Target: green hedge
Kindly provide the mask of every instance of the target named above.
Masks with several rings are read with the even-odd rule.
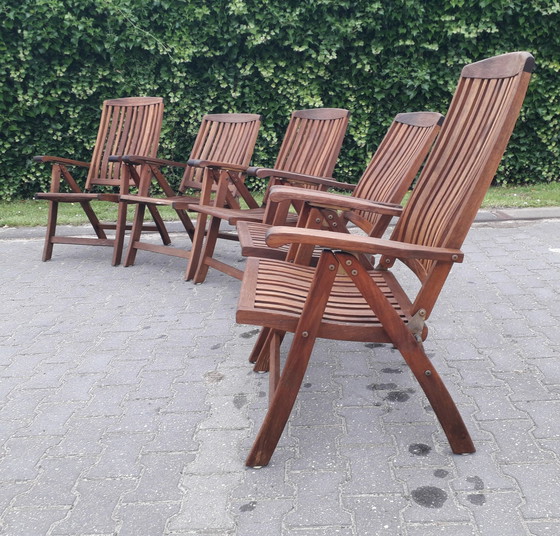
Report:
[[[503,184],[558,180],[560,164],[560,2],[549,0],[59,0],[4,0],[1,7],[0,46],[0,198],[28,197],[49,184],[49,170],[30,161],[34,154],[50,154],[88,159],[96,131],[102,100],[121,96],[160,95],[167,104],[160,156],[182,160],[187,157],[201,114],[213,112],[253,112],[265,115],[254,158],[255,165],[272,165],[291,110],[320,106],[349,108],[353,114],[336,172],[339,179],[356,181],[394,114],[405,111],[432,110],[445,112],[463,64],[512,50],[528,50],[535,55],[537,66],[521,117],[496,181]]]

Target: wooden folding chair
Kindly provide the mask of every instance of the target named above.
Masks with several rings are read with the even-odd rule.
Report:
[[[43,262],[51,259],[54,244],[71,244],[113,246],[112,265],[120,264],[126,226],[126,205],[120,203],[120,195],[128,193],[130,188],[148,171],[142,168],[139,175],[132,176],[126,167],[118,162],[109,162],[109,156],[131,153],[154,158],[157,153],[163,114],[163,99],[158,97],[131,97],[104,101],[97,138],[91,162],[85,162],[51,156],[36,156],[33,160],[52,164],[52,175],[50,191],[35,194],[35,198],[49,201],[49,211],[47,229],[43,254]],[[59,203],[79,203],[86,214],[98,238],[56,236],[56,228]],[[106,201],[118,204],[117,223],[101,223],[91,205],[91,201]],[[68,169],[69,166],[85,167],[89,170],[83,192]],[[157,211],[153,209],[152,214],[155,225],[148,225],[147,230],[158,230],[164,243],[169,241],[169,236]],[[72,192],[66,193],[60,191],[61,178],[65,180]],[[105,233],[107,229],[115,229],[115,238],[108,238]],[[107,188],[111,189],[117,193],[106,192]]]
[[[237,176],[248,167],[252,156],[261,122],[261,116],[256,114],[231,113],[233,114],[207,114],[203,118],[189,158],[187,163],[129,155],[119,159],[131,168],[131,174],[138,165],[148,168],[151,176],[146,176],[140,185],[138,195],[121,195],[121,202],[136,205],[131,235],[124,265],[129,266],[134,264],[138,249],[190,259],[192,250],[171,247],[168,241],[164,246],[141,240],[145,210],[163,206],[174,207],[191,240],[195,237],[196,229],[187,212],[193,205],[214,203],[218,206],[224,205],[235,208],[239,207],[236,189],[229,186]],[[184,168],[183,178],[176,193],[160,169],[165,166]],[[151,177],[153,177],[166,197],[158,197],[150,195]],[[218,195],[215,183],[224,185]],[[182,209],[175,206],[176,201],[181,201]],[[240,180],[235,184],[243,184]]]
[[[338,157],[349,120],[349,111],[342,109],[320,108],[322,109],[302,110],[293,112],[276,161],[274,168],[250,168],[247,174],[269,179],[268,186],[289,182],[293,178],[297,180],[299,185],[312,188],[323,187],[317,182],[312,182],[313,178],[304,183],[303,179],[292,174],[302,174],[321,177],[332,177],[332,173]],[[268,202],[268,188],[261,206],[251,196],[244,184],[235,184],[242,193],[249,208],[243,209],[231,209],[205,206],[193,207],[194,211],[198,213],[198,220],[206,226],[207,217],[211,218],[204,243],[202,232],[193,243],[193,254],[185,275],[185,279],[194,279],[194,283],[201,283],[205,280],[209,267],[219,270],[229,275],[241,279],[242,272],[236,268],[213,258],[221,221],[226,220],[232,225],[241,220],[262,222],[285,221],[288,213],[288,204],[280,206]]]
[[[534,65],[533,57],[524,51],[491,58],[466,66],[463,70],[441,132],[409,200],[389,240],[284,226],[271,228],[266,241],[273,246],[290,243],[326,246],[316,268],[276,260],[249,258],[244,276],[237,313],[237,322],[264,326],[250,358],[261,369],[270,368],[270,403],[268,411],[246,462],[250,466],[262,466],[269,462],[295,402],[317,337],[351,341],[390,343],[399,350],[428,398],[454,453],[472,453],[475,449],[461,416],[442,380],[424,351],[422,343],[428,332],[426,323],[453,264],[464,260],[460,248],[497,169],[520,111]],[[390,269],[399,259],[419,278],[420,290],[409,298]],[[284,366],[280,372],[279,346],[285,332],[294,332],[294,338]],[[373,271],[358,258],[362,255],[378,254],[382,257]]]
[[[399,216],[402,210],[401,202],[417,174],[431,147],[444,119],[441,114],[433,112],[414,112],[399,114],[395,117],[386,134],[359,181],[353,188],[351,196],[314,190],[303,190],[284,185],[281,190],[285,200],[290,201],[294,199],[308,202],[301,208],[297,227],[318,228],[325,227],[333,231],[348,232],[347,225],[351,222],[361,229],[368,236],[381,237],[385,231],[393,216]],[[265,243],[265,233],[272,225],[263,223],[241,221],[236,224],[243,256],[253,256],[285,260],[288,247],[272,248]],[[293,253],[297,263],[306,263],[312,260],[308,257],[304,261],[304,251],[301,247],[298,254]],[[373,202],[379,211],[384,204],[384,213],[364,210],[364,206],[371,207]],[[346,184],[329,181],[333,188],[345,189]],[[307,256],[313,252],[307,248]],[[328,184],[325,178],[324,187]]]

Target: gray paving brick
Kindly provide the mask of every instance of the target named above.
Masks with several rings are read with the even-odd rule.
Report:
[[[143,469],[141,462],[141,455],[145,447],[150,444],[153,439],[153,434],[106,434],[99,440],[103,450],[87,472],[87,478],[92,479],[116,479],[120,477],[131,477],[135,478],[139,477]]]
[[[81,480],[76,486],[77,499],[67,517],[54,525],[49,533],[53,535],[84,534],[113,534],[117,523],[112,516],[122,496],[136,485],[136,479],[111,479],[109,480]]]
[[[29,490],[17,496],[11,508],[20,509],[24,508],[69,507],[76,501],[76,494],[72,491],[74,485],[92,463],[91,459],[75,457],[53,458],[45,457],[37,465],[39,475]]]
[[[117,520],[119,527],[118,532],[119,536],[137,536],[141,534],[150,535],[166,534],[166,528],[167,520],[177,514],[180,508],[180,502],[163,502],[161,503],[124,503],[119,506],[113,517]]]
[[[237,532],[246,536],[262,536],[264,527],[268,534],[283,534],[282,529],[282,522],[285,515],[293,509],[293,500],[279,498],[277,499],[266,499],[257,501],[245,500],[232,502],[230,511],[235,521]]]
[[[46,435],[53,436],[60,436],[64,435],[68,427],[66,423],[70,418],[74,414],[81,408],[81,403],[64,402],[62,403],[43,403],[38,406],[36,416],[29,425],[20,429],[15,435],[16,437],[27,436],[42,436]]]
[[[33,437],[13,437],[4,443],[5,452],[0,454],[0,481],[12,481],[33,480],[38,476],[39,470],[36,463],[61,440],[59,436],[53,436],[44,435]]]
[[[211,533],[218,533],[218,531],[233,531],[235,527],[233,515],[228,511],[229,490],[239,482],[239,476],[234,473],[217,473],[213,474],[199,475],[186,474],[183,479],[181,488],[185,492],[180,512],[169,520],[167,526],[171,533],[183,531],[200,531],[205,530]],[[209,497],[213,498],[209,501]]]
[[[377,536],[386,534],[397,535],[404,535],[404,525],[399,514],[407,505],[407,500],[400,494],[391,495],[387,494],[382,495],[362,496],[351,496],[343,499],[343,506],[354,514],[356,533],[362,536]]]
[[[348,478],[341,486],[341,492],[343,497],[355,495],[390,494],[403,494],[403,484],[395,479],[392,463],[393,458],[395,454],[392,442],[388,440],[386,444],[370,445],[349,445],[340,447],[340,454],[348,461]]]
[[[287,527],[319,528],[324,527],[350,527],[352,523],[350,514],[342,507],[339,494],[340,487],[347,477],[345,472],[323,471],[315,471],[311,472],[291,472],[288,479],[295,484],[297,491],[298,501],[294,509],[287,514],[284,521]]]
[[[184,497],[180,487],[182,482],[184,468],[192,462],[195,456],[190,453],[150,452],[141,455],[139,462],[143,469],[138,485],[135,489],[126,495],[124,499],[127,503],[149,503],[158,502],[179,501]]]
[[[520,508],[523,517],[527,519],[537,519],[556,518],[560,517],[560,502],[557,500],[560,493],[560,468],[557,463],[550,463],[546,464],[541,463],[537,464],[508,464],[503,467],[503,471],[507,474],[515,478],[519,485],[523,495],[524,501]]]
[[[0,522],[0,529],[3,535],[10,536],[36,536],[42,534],[48,534],[49,530],[52,525],[65,517],[69,509],[62,507],[57,508],[33,508],[15,509],[10,511],[3,520],[4,528]]]

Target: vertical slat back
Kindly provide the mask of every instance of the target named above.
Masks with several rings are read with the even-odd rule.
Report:
[[[274,167],[280,170],[325,177],[331,177],[340,151],[349,120],[349,111],[342,109],[322,108],[310,110],[301,110],[293,112]]]
[[[460,248],[481,204],[500,162],[520,111],[534,64],[533,56],[526,52],[517,52],[494,57],[466,66],[463,70],[441,132],[423,170],[411,197],[392,235],[393,239],[414,244],[441,247]],[[436,261],[405,261],[422,281],[426,281],[436,266]]]
[[[190,159],[218,161],[245,166],[249,165],[253,152],[261,122],[261,116],[257,114],[207,114],[203,118],[190,155]],[[200,188],[204,169],[189,166],[185,171],[179,190],[183,192],[189,188]]]
[[[400,203],[418,172],[435,139],[443,121],[443,115],[433,112],[402,113],[396,116],[370,162],[353,193],[355,197],[376,201],[392,203]],[[356,211],[352,215],[352,219],[357,218],[368,222],[372,232],[382,217],[378,214],[366,211]]]
[[[163,99],[158,97],[133,97],[108,100],[103,103],[102,115],[85,189],[90,190],[94,185],[100,185],[117,187],[121,184],[122,174],[126,172],[125,166],[118,163],[109,162],[108,158],[112,155],[135,155],[155,157],[157,153],[163,116]],[[149,171],[142,169],[141,174]]]

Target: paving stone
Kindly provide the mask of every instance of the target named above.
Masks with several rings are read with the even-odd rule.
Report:
[[[399,514],[407,506],[407,500],[400,494],[384,494],[380,495],[347,497],[343,498],[343,506],[352,513],[355,519],[356,533],[362,536],[376,536],[386,534],[397,535],[404,534],[404,525]]]
[[[77,500],[65,519],[55,524],[51,530],[51,534],[55,535],[82,534],[114,534],[117,523],[112,516],[123,494],[136,485],[136,479],[121,479],[97,480],[81,480],[76,486]]]
[[[340,485],[347,479],[346,472],[320,471],[311,472],[290,472],[289,477],[290,481],[296,486],[298,501],[294,509],[285,516],[285,523],[287,527],[302,527],[311,528],[351,526],[352,520],[348,512],[341,506],[339,493]]]
[[[194,458],[194,454],[188,453],[150,452],[140,456],[139,463],[143,469],[138,486],[132,491],[125,496],[125,501],[134,503],[141,502],[145,503],[156,502],[180,501],[183,497],[180,487],[184,469]]]
[[[390,494],[399,494],[403,492],[403,484],[395,478],[392,464],[395,454],[392,442],[388,440],[386,444],[370,445],[344,445],[340,447],[340,455],[346,459],[348,464],[348,478],[341,486],[341,493],[343,497],[355,495]]]
[[[517,493],[489,493],[482,491],[477,491],[459,495],[458,500],[468,510],[474,518],[478,529],[477,535],[494,534],[523,535],[528,534],[525,528],[523,520],[519,513],[518,507],[522,501]],[[492,515],[487,514],[491,511]]]
[[[220,531],[232,531],[235,527],[234,518],[228,510],[229,490],[239,482],[239,476],[234,473],[219,473],[202,475],[186,474],[183,479],[181,488],[185,493],[180,512],[171,518],[168,522],[168,530],[172,533],[183,531],[199,531],[204,530],[211,533],[216,533]]]
[[[534,422],[530,420],[509,420],[505,421],[486,421],[480,424],[482,428],[491,432],[500,450],[493,455],[501,463],[510,463],[535,462],[542,460],[551,460],[551,454],[544,451],[532,434],[534,426]]]
[[[92,463],[92,459],[74,457],[54,458],[45,457],[37,464],[38,476],[29,490],[17,496],[11,507],[16,509],[29,508],[71,507],[76,499],[76,494],[72,491],[74,485]]]
[[[35,480],[39,473],[39,469],[37,463],[48,451],[52,451],[54,446],[61,441],[60,436],[55,436],[41,435],[43,436],[13,437],[4,443],[5,452],[0,456],[0,481],[9,481],[14,480],[18,481],[31,480]]]
[[[301,426],[291,425],[289,430],[291,437],[296,439],[300,445],[306,445],[300,456],[290,462],[289,467],[289,471],[303,471],[324,470],[331,471],[335,470],[345,471],[347,464],[346,460],[340,456],[337,447],[338,437],[344,433],[343,426]]]
[[[395,474],[397,479],[406,484],[406,496],[408,500],[408,505],[402,512],[403,519],[408,523],[421,523],[439,521],[464,523],[469,521],[469,516],[465,509],[459,506],[447,478],[441,478],[438,469],[425,467],[421,468],[415,467],[395,467]]]
[[[103,450],[98,457],[95,463],[87,472],[87,478],[92,479],[115,479],[121,477],[139,477],[143,467],[141,464],[141,455],[145,447],[150,444],[154,436],[151,434],[105,434],[100,440]]]
[[[262,536],[264,526],[267,534],[283,534],[282,530],[283,520],[286,514],[290,512],[293,508],[293,500],[279,498],[277,499],[266,499],[257,501],[245,500],[232,502],[230,509],[232,515],[235,520],[236,529],[237,533],[246,536]]]
[[[557,463],[552,463],[544,464],[540,463],[538,464],[510,464],[503,466],[503,470],[506,474],[515,478],[521,489],[524,502],[520,507],[522,514],[525,519],[541,519],[556,518],[560,517],[560,503],[557,498],[560,494],[560,468]]]
[[[29,425],[22,428],[16,433],[16,437],[43,436],[47,435],[52,436],[60,436],[64,435],[68,427],[67,422],[80,408],[82,404],[75,402],[64,402],[62,403],[42,403],[37,408],[37,414],[33,420]]]
[[[151,535],[167,534],[166,528],[167,520],[178,513],[180,506],[180,502],[163,502],[161,503],[125,503],[120,505],[113,516],[117,521],[120,527],[118,531],[119,536],[139,536],[140,534]]]
[[[10,536],[30,536],[42,534],[48,534],[52,525],[65,517],[68,513],[67,507],[59,507],[57,508],[32,508],[14,509],[8,512],[0,524],[0,529],[3,535]]]

